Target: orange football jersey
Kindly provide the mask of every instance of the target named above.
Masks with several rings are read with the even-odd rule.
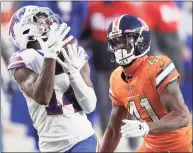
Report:
[[[147,122],[151,122],[156,121],[162,118],[169,113],[165,109],[160,100],[160,96],[159,95],[163,88],[170,82],[174,80],[179,79],[180,76],[175,67],[173,63],[168,57],[164,56],[147,56],[146,58],[132,78],[126,82],[123,78],[123,68],[119,67],[112,72],[110,79],[110,87],[109,94],[112,101],[115,105],[123,106],[127,109],[129,113],[134,115],[137,119],[141,120],[145,120]],[[170,132],[150,133],[146,136],[144,138],[145,143],[151,147],[155,148],[159,150],[171,149],[179,146],[185,144],[190,143],[192,139],[191,134],[190,126],[183,128]]]

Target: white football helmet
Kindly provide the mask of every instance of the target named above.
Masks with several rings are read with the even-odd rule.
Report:
[[[29,41],[34,41],[36,40],[35,37],[47,38],[48,37],[48,33],[50,29],[50,27],[54,22],[58,24],[59,25],[63,23],[63,22],[59,15],[56,14],[52,12],[52,10],[46,7],[32,6],[31,4],[30,6],[26,6],[21,8],[15,12],[11,19],[9,23],[9,36],[11,41],[21,50],[26,49]]]

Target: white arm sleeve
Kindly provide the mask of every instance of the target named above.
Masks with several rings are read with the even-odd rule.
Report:
[[[96,103],[97,99],[93,88],[87,86],[80,73],[78,71],[76,74],[72,74],[76,77],[72,77],[74,78],[70,80],[71,84],[72,87],[75,94],[75,96],[79,104],[85,113],[88,114],[94,111],[95,107],[96,107]]]

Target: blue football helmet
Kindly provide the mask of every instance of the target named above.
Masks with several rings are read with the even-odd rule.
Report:
[[[142,19],[135,16],[129,15],[126,14],[118,17],[113,20],[108,29],[107,44],[107,49],[110,54],[109,54],[112,61],[117,63],[122,66],[124,66],[130,64],[136,59],[145,55],[149,52],[150,48],[150,42],[151,44],[150,37],[150,33],[149,29],[147,25]]]

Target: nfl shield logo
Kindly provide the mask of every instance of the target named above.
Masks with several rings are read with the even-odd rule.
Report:
[[[132,93],[133,92],[133,88],[131,87],[129,87],[129,92]]]

